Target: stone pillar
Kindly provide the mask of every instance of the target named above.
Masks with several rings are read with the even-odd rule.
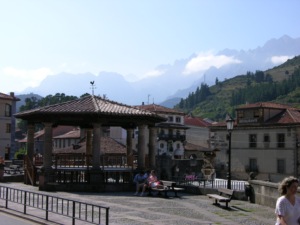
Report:
[[[127,130],[127,137],[126,141],[127,147],[127,156],[132,155],[133,153],[132,148],[133,150],[133,138],[132,140],[133,134],[133,130],[134,129],[130,128],[128,129]]]
[[[44,145],[43,162],[43,166],[39,175],[39,190],[52,190],[52,189],[51,185],[48,185],[48,183],[55,182],[55,176],[54,171],[52,168],[52,123],[44,123]]]
[[[153,127],[150,127],[149,130],[149,165],[151,169],[155,169],[156,167],[156,163],[155,158],[157,150],[157,128]]]
[[[93,126],[92,148],[92,169],[89,171],[90,175],[90,184],[93,185],[97,185],[98,189],[100,183],[103,183],[104,179],[103,172],[101,171],[100,164],[100,151],[101,131],[101,124],[99,123],[94,123]]]
[[[27,128],[27,155],[29,159],[30,159],[32,163],[33,162],[34,148],[34,131],[35,127],[33,123],[28,123]]]
[[[44,128],[44,146],[43,163],[43,167],[45,171],[51,171],[52,169],[52,123],[44,123],[45,127]]]
[[[93,133],[92,150],[92,154],[93,156],[92,161],[92,165],[93,169],[97,170],[100,169],[100,149],[101,131],[101,124],[97,123],[96,122],[93,126]]]
[[[138,169],[145,169],[145,154],[147,146],[146,145],[146,134],[145,136],[146,129],[146,125],[143,124],[138,126],[138,157],[137,161],[138,165],[137,164]]]
[[[129,165],[133,165],[133,150],[132,152],[133,146],[133,139],[132,141],[133,134],[133,130],[134,129],[131,128],[127,129],[127,136],[126,140],[127,152],[127,164]]]
[[[92,148],[92,144],[93,138],[92,133],[93,135],[93,130],[91,129],[86,129],[86,165],[89,166],[91,165]]]

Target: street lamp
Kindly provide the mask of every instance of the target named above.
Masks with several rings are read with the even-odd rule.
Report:
[[[226,116],[226,120],[228,135],[229,142],[228,155],[228,165],[227,182],[227,189],[231,189],[231,133],[233,129],[234,121],[234,120],[231,116],[227,114]]]

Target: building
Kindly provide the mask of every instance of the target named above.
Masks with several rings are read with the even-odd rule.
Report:
[[[81,138],[81,130],[77,127],[78,128],[72,127],[74,128],[70,131],[66,133],[61,134],[53,137],[53,148],[54,152],[56,149],[63,149],[72,146],[73,149],[77,149],[78,148],[78,144],[84,137]]]
[[[179,159],[184,157],[184,145],[186,141],[186,131],[188,128],[184,123],[184,113],[177,110],[164,107],[159,105],[153,104],[146,105],[142,104],[142,105],[136,107],[143,110],[150,111],[166,119],[166,122],[155,123],[155,127],[157,130],[157,155],[161,155],[165,154],[174,158]]]
[[[184,123],[189,129],[186,130],[186,142],[196,145],[204,147],[209,148],[209,142],[210,132],[209,127],[211,124],[211,122],[209,122],[200,117],[196,117],[190,114],[185,116],[184,117]]]
[[[10,95],[5,95],[7,94],[0,93],[0,156],[5,157],[6,160],[14,158],[14,154],[16,150],[15,143],[15,133],[16,121],[13,115],[16,113],[16,102],[20,100],[19,98],[15,97],[15,96],[13,92],[11,92]]]
[[[73,126],[58,126],[53,128],[52,132],[52,136],[58,138],[53,138],[53,149],[57,148],[66,147],[74,143],[74,138],[72,139],[70,134],[69,133],[69,138],[60,138],[60,135],[64,135],[68,132],[74,133],[74,132],[77,128]],[[42,129],[34,133],[34,153],[43,155],[44,153],[45,132],[45,131],[46,130]],[[27,137],[24,138],[18,141],[20,148],[24,148],[27,149],[27,141],[28,143]]]
[[[231,164],[232,178],[241,179],[248,179],[250,171],[256,175],[257,179],[268,180],[275,182],[281,181],[284,177],[292,175],[299,178],[300,166],[300,151],[299,147],[300,129],[300,110],[286,105],[267,102],[261,102],[263,103],[247,104],[236,109],[236,115],[235,125],[231,134]],[[228,134],[225,122],[214,124],[210,127],[211,131],[211,143],[212,147],[222,150],[217,156],[216,162],[216,166],[221,175],[223,170],[227,167],[228,157]]]

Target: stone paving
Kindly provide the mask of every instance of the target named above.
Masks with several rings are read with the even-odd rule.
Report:
[[[212,205],[213,200],[203,195],[193,195],[184,193],[180,193],[181,198],[175,198],[170,192],[170,198],[143,196],[145,197],[135,196],[130,192],[122,193],[84,193],[54,192],[39,192],[43,193],[79,201],[87,202],[103,206],[110,207],[109,216],[109,224],[112,225],[270,225],[275,224],[275,218],[274,209],[267,207],[254,204],[245,201],[233,200],[229,203],[229,209],[225,208],[221,202],[221,206]],[[61,224],[65,225],[72,224],[70,218],[57,215],[49,215],[49,221],[39,220],[39,210],[33,209],[27,213],[33,214],[36,220],[37,224]],[[31,191],[38,191],[37,187],[30,186],[19,183],[0,183],[0,185]],[[77,225],[88,224],[76,220]],[[18,216],[25,215],[19,212]]]

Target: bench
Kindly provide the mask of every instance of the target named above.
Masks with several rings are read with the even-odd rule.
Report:
[[[226,204],[226,208],[228,208],[228,203],[231,201],[233,194],[234,191],[229,189],[221,188],[218,189],[219,194],[207,194],[208,197],[211,198],[215,199],[215,203],[213,204],[218,205],[218,202],[225,202]]]
[[[157,191],[159,194],[163,192],[165,197],[168,198],[168,192],[170,192],[170,191],[174,193],[175,197],[179,197],[177,193],[179,192],[177,191],[182,191],[185,189],[176,186],[176,182],[174,181],[168,181],[162,180],[159,182],[163,183],[157,187],[149,187],[149,195],[152,195],[151,191]]]

